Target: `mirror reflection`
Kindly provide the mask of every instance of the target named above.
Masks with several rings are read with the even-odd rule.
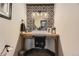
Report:
[[[34,23],[37,29],[41,27],[39,26],[41,26],[45,27],[43,26],[47,24],[45,23],[46,21],[45,22],[41,22],[42,20],[47,20],[49,16],[50,15],[46,12],[32,12],[32,14],[31,15],[34,21]]]

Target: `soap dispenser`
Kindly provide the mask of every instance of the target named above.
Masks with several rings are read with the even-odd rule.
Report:
[[[21,23],[22,21],[20,29],[21,32],[25,32],[26,30],[24,20],[22,18]]]

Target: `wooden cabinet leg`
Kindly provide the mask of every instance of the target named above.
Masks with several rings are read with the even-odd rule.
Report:
[[[59,37],[55,38],[55,51],[57,57],[58,55],[58,38]]]
[[[21,44],[22,50],[25,50],[25,38],[22,38]]]
[[[23,50],[25,50],[25,38],[23,38]]]

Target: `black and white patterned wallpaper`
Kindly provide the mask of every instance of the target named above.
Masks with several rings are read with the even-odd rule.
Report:
[[[49,28],[53,26],[54,26],[54,4],[26,4],[27,16],[27,28],[28,26],[31,32],[35,27],[34,25],[34,21],[31,16],[32,12],[37,12],[39,11],[44,12],[42,11],[48,12],[49,16],[47,22],[47,27],[49,27]]]

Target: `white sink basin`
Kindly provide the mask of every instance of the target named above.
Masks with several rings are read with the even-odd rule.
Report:
[[[32,31],[33,36],[34,35],[38,35],[42,36],[47,35],[52,33],[48,33],[47,31],[42,31],[34,30],[36,31]]]

